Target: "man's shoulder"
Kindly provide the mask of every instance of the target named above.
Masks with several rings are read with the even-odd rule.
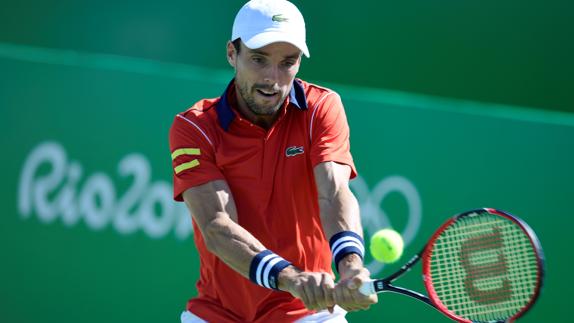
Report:
[[[205,138],[208,143],[212,146],[215,145],[218,132],[218,120],[216,107],[219,101],[219,97],[212,99],[204,99],[199,101],[183,112],[176,114],[170,130],[170,136],[174,138],[187,138],[190,136],[197,136],[197,138]]]
[[[337,92],[329,88],[312,83],[303,80],[299,80],[304,88],[307,99],[308,105],[312,106],[320,101],[324,100],[327,96],[334,96],[338,97],[339,96]]]
[[[204,118],[209,115],[215,113],[215,109],[220,98],[209,98],[203,99],[197,102],[190,107],[186,110],[177,114],[184,116],[192,118]]]
[[[215,123],[217,119],[216,112],[216,108],[219,98],[211,98],[207,99],[203,99],[197,102],[186,110],[181,112],[176,115],[176,120],[180,120],[193,123],[206,127],[212,127]]]

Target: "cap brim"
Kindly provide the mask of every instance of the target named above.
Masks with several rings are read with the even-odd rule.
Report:
[[[309,58],[310,56],[308,49],[305,42],[300,40],[295,39],[284,33],[280,32],[273,31],[269,31],[258,34],[254,36],[249,39],[243,39],[242,37],[242,42],[249,48],[253,49],[257,49],[276,42],[286,42],[291,44],[299,48],[304,55]]]

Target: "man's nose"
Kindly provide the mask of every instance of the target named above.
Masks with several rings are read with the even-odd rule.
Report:
[[[278,82],[279,78],[279,68],[276,66],[270,66],[270,67],[266,69],[264,77],[264,82],[268,84],[274,84]]]

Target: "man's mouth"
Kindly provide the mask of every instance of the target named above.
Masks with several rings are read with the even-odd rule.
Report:
[[[261,89],[257,89],[257,92],[262,95],[266,97],[272,97],[278,94],[278,91],[270,90]]]

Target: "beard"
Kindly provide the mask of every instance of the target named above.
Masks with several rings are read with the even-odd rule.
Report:
[[[250,88],[245,85],[240,85],[237,87],[242,98],[246,104],[249,110],[254,114],[260,116],[271,116],[275,114],[280,108],[287,95],[281,93],[280,89],[276,88],[272,86],[268,86],[259,84],[255,84]],[[275,91],[278,95],[282,96],[275,102],[270,101],[268,104],[263,104],[257,103],[255,97],[258,89],[270,92]],[[269,98],[269,100],[273,100],[273,98]]]

